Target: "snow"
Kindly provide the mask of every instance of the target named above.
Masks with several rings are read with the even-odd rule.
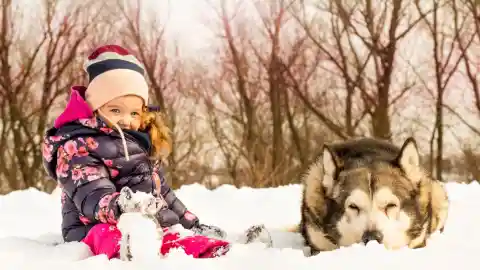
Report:
[[[87,248],[81,243],[62,243],[60,231],[60,200],[58,192],[47,194],[34,189],[13,192],[0,197],[0,212],[2,216],[0,224],[0,269],[71,269],[160,269],[164,270],[203,269],[294,269],[298,270],[307,269],[389,269],[477,269],[478,244],[480,240],[478,229],[480,225],[480,185],[476,183],[468,184],[448,183],[447,187],[451,202],[451,208],[444,234],[437,234],[429,241],[427,249],[387,251],[380,245],[354,246],[320,254],[311,258],[304,257],[301,247],[301,239],[297,234],[281,232],[280,229],[296,223],[299,218],[300,195],[301,185],[293,185],[269,189],[236,188],[231,186],[222,186],[212,191],[196,184],[182,187],[177,192],[187,206],[201,217],[202,222],[219,226],[228,232],[232,240],[248,227],[254,224],[264,223],[271,231],[275,247],[268,249],[260,242],[247,245],[235,244],[226,256],[214,259],[194,259],[185,255],[179,250],[174,250],[164,259],[152,263],[126,262],[115,259],[109,261],[105,256],[92,256]]]

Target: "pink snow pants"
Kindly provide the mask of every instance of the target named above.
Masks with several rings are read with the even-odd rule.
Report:
[[[164,230],[165,232],[161,249],[161,254],[164,255],[168,253],[170,249],[181,247],[187,255],[191,255],[195,258],[214,258],[226,254],[229,249],[229,243],[225,241],[214,239],[201,235],[197,235],[180,238],[179,233],[175,232],[169,232],[168,230]],[[86,236],[82,241],[89,246],[93,254],[96,255],[104,254],[110,259],[119,257],[121,233],[115,225],[102,223],[96,225],[91,228]]]

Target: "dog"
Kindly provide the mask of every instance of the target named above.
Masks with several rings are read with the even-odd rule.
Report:
[[[123,187],[120,192],[118,203],[120,209],[122,213],[117,224],[117,228],[121,231],[122,237],[120,243],[120,260],[126,261],[139,260],[149,261],[161,257],[160,250],[162,245],[163,235],[163,231],[155,216],[158,211],[168,206],[162,198],[157,198],[152,194],[138,191],[134,193],[129,187]]]
[[[390,250],[406,247],[414,249],[426,246],[428,238],[436,231],[443,232],[448,215],[449,199],[443,183],[432,178],[420,165],[420,157],[415,139],[409,136],[400,148],[386,141],[370,138],[358,138],[324,145],[321,153],[302,176],[303,184],[301,211],[301,222],[288,231],[300,233],[305,241],[305,246],[310,249],[309,257],[324,251],[329,251],[355,244],[366,244],[370,241],[376,241]]]

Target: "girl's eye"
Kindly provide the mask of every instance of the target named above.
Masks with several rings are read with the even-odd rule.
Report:
[[[134,116],[138,116],[141,115],[137,112],[132,112],[132,115]]]
[[[111,109],[110,111],[114,113],[120,113],[120,110],[118,109]]]

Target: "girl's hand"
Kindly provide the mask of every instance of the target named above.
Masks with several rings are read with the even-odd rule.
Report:
[[[122,213],[133,212],[139,212],[145,215],[152,216],[156,216],[158,212],[169,207],[165,201],[162,197],[156,197],[152,194],[138,191],[134,192],[128,187],[123,187],[121,190],[117,200],[117,203]]]

